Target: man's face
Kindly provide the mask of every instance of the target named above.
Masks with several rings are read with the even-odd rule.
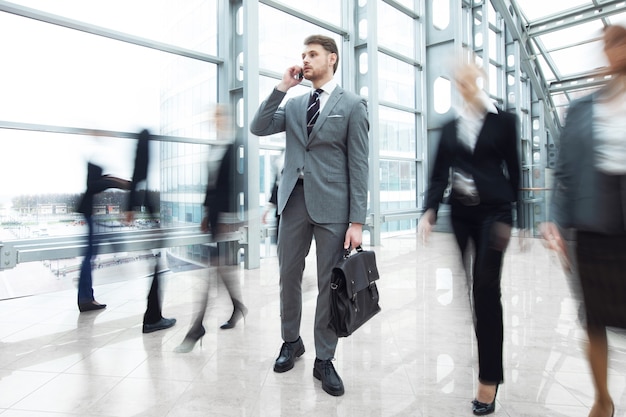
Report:
[[[333,72],[333,66],[336,61],[336,54],[327,52],[320,44],[310,44],[305,46],[302,56],[304,78],[313,81],[327,77],[329,74],[332,78]]]

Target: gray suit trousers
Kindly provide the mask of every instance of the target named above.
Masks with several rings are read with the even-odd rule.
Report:
[[[344,239],[348,223],[318,224],[312,221],[305,206],[304,187],[299,184],[294,188],[282,213],[279,227],[278,248],[280,283],[281,328],[283,340],[287,342],[295,341],[299,337],[302,313],[302,281],[305,258],[309,251],[313,236],[316,244],[318,284],[318,293],[315,317],[314,333],[316,357],[323,360],[332,359],[335,353],[338,337],[329,325],[330,313],[330,284],[332,269],[342,257]]]

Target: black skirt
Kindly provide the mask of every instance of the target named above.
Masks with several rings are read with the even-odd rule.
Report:
[[[626,235],[610,235],[588,232],[577,232],[576,252],[579,276],[581,284],[587,319],[587,323],[592,326],[605,326],[626,328]]]

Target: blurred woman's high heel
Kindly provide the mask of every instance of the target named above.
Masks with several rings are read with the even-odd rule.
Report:
[[[232,314],[230,318],[219,327],[222,329],[230,329],[234,328],[239,321],[243,319],[245,324],[245,318],[249,310],[242,304],[240,304],[235,306]]]
[[[194,348],[197,342],[200,341],[200,345],[202,348],[202,339],[206,332],[204,326],[201,326],[199,330],[197,331],[190,330],[185,337],[182,343],[174,349],[174,352],[179,353],[186,353],[191,352]]]

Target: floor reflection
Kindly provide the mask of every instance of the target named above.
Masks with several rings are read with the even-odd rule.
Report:
[[[412,233],[384,239],[375,249],[381,276],[379,286],[382,312],[352,336],[339,341],[335,366],[345,382],[346,394],[338,398],[327,395],[312,374],[314,357],[313,324],[316,290],[314,260],[309,261],[305,272],[302,335],[307,351],[292,371],[276,375],[271,368],[280,347],[277,258],[264,258],[260,269],[241,272],[245,301],[250,310],[246,320],[232,330],[219,330],[219,325],[230,316],[232,307],[218,282],[211,282],[211,305],[205,321],[207,332],[202,344],[186,355],[172,352],[190,327],[197,283],[209,273],[205,269],[172,273],[164,277],[164,316],[178,318],[175,328],[144,335],[140,330],[149,281],[147,264],[145,273],[136,265],[121,266],[118,272],[128,280],[95,279],[97,298],[110,306],[99,312],[79,314],[75,304],[75,288],[64,288],[34,296],[0,301],[0,417],[130,416],[163,417],[226,416],[264,417],[269,416],[469,416],[477,378],[475,341],[466,282],[451,235],[437,232],[425,248]],[[532,238],[527,252],[520,252],[517,240],[513,240],[506,257],[503,274],[503,302],[505,318],[505,382],[499,390],[496,416],[524,416],[585,417],[592,402],[593,391],[584,352],[585,335],[578,322],[579,304],[557,260]],[[618,416],[626,416],[626,339],[620,331],[610,333],[610,385]]]

